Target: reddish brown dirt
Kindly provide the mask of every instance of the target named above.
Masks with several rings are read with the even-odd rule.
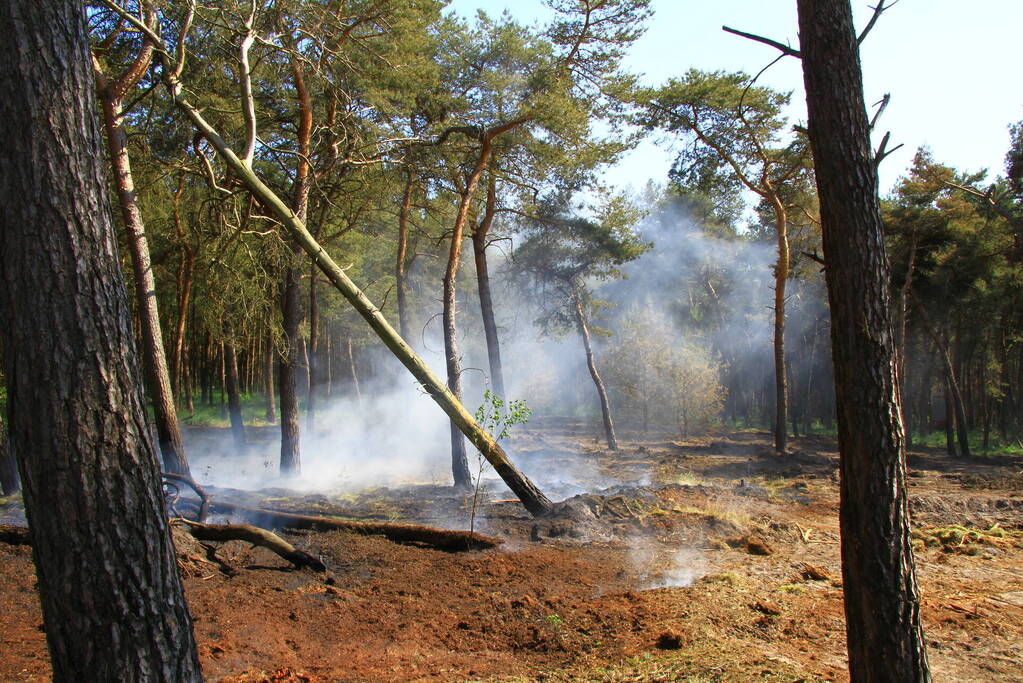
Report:
[[[770,456],[766,434],[740,434],[693,442],[630,443],[616,456],[547,429],[525,433],[515,445],[526,460],[541,453],[563,464],[583,459],[608,479],[653,482],[576,498],[570,515],[536,524],[515,504],[489,501],[482,509],[482,530],[508,539],[503,549],[457,554],[338,533],[289,535],[293,543],[322,556],[330,568],[327,576],[292,570],[273,554],[235,542],[220,547],[217,555],[240,571],[230,578],[213,566],[191,561],[185,582],[207,679],[223,681],[509,681],[842,680],[846,678],[838,544],[834,445],[824,439],[796,440],[797,453],[784,459]],[[934,452],[912,456],[912,484],[929,655],[936,679],[962,681],[1023,680],[1023,545],[1017,532],[1023,524],[1019,463],[950,460]],[[29,549],[0,544],[0,681],[46,680],[49,671]],[[375,492],[342,500],[273,494],[276,507],[371,518],[392,517],[436,524],[464,512],[464,501],[440,486]],[[953,525],[988,530],[992,533],[975,538],[942,537],[932,527]]]

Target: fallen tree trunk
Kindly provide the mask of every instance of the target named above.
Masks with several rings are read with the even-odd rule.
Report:
[[[447,530],[422,525],[349,521],[324,517],[312,516],[241,506],[229,503],[213,502],[210,508],[212,513],[239,515],[259,526],[305,530],[326,531],[339,530],[364,535],[381,535],[392,541],[403,543],[419,543],[447,551],[479,550],[493,548],[504,542],[500,539],[462,530]]]
[[[266,548],[299,568],[308,567],[318,572],[323,572],[327,569],[322,561],[296,548],[273,533],[258,527],[246,524],[205,524],[182,519],[181,522],[186,525],[192,536],[201,541],[211,541],[224,542],[236,540],[251,543],[252,545]]]

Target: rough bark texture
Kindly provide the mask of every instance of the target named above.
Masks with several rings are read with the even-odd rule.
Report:
[[[591,344],[589,331],[581,300],[576,296],[574,303],[577,325],[583,341],[589,371],[598,393],[601,409],[607,447],[611,450],[617,450],[618,448],[610,407],[609,401],[604,383],[596,365],[595,357]]]
[[[820,201],[827,282],[831,312],[841,472],[841,506],[842,558],[850,674],[853,681],[924,681],[929,677],[920,618],[920,599],[910,541],[904,442],[897,378],[897,364],[889,298],[889,265],[885,247],[878,194],[877,171],[870,143],[857,42],[849,0],[798,0],[799,24],[811,138]]]
[[[39,0],[25,3],[0,3],[0,23],[12,28],[0,46],[0,138],[0,168],[4,169],[0,192],[0,334],[5,352],[11,439],[22,471],[26,512],[31,528],[44,622],[55,681],[202,681],[192,629],[164,511],[156,456],[146,425],[128,303],[117,259],[88,50],[82,4]]]
[[[477,228],[473,233],[472,240],[476,270],[479,297],[487,347],[490,372],[490,381],[494,392],[503,399],[507,400],[504,383],[499,340],[490,282],[486,252],[488,235],[496,213],[496,180],[492,168],[488,181],[487,196],[484,215]]]
[[[127,148],[127,134],[124,127],[122,99],[128,87],[136,83],[151,59],[152,47],[147,40],[136,62],[135,67],[114,81],[107,80],[97,63],[96,76],[109,157],[113,171],[114,183],[132,264],[137,310],[141,325],[142,354],[164,468],[168,471],[187,474],[189,469],[177,418],[170,374],[168,369],[158,309],[155,280],[144,222],[137,200]]]

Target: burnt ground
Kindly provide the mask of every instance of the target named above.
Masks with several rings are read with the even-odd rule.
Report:
[[[569,498],[559,517],[536,522],[494,485],[484,491],[476,515],[476,528],[506,540],[498,550],[453,553],[338,532],[289,534],[288,540],[325,560],[328,574],[293,570],[276,556],[235,541],[219,547],[218,556],[238,571],[232,577],[184,549],[182,564],[205,674],[212,681],[649,681],[846,680],[838,531],[837,453],[833,440],[817,437],[795,439],[791,456],[772,456],[767,433],[745,432],[684,441],[625,439],[619,454],[600,450],[589,427],[562,422],[521,429],[511,446],[526,471],[541,472],[552,497]],[[910,458],[911,501],[929,655],[935,679],[953,681],[1023,680],[1023,463],[1006,459],[952,459],[936,451],[914,451]],[[467,527],[472,499],[443,486],[421,486],[373,490],[341,496],[303,495],[277,488],[254,493],[216,489],[215,498],[280,509],[353,518]],[[47,680],[49,670],[29,548],[0,544],[0,681]],[[17,518],[17,500],[0,505],[0,517]]]

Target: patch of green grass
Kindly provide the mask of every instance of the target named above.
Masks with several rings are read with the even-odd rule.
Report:
[[[1010,440],[1004,441],[995,434],[991,434],[987,450],[983,449],[983,438],[981,430],[974,430],[969,435],[968,440],[972,454],[981,454],[987,456],[999,456],[1018,457],[1023,456],[1023,444],[1018,440]],[[944,448],[946,444],[946,435],[944,431],[936,431],[924,435],[914,434],[913,445],[918,446],[937,448]],[[958,437],[956,441],[958,449]]]

